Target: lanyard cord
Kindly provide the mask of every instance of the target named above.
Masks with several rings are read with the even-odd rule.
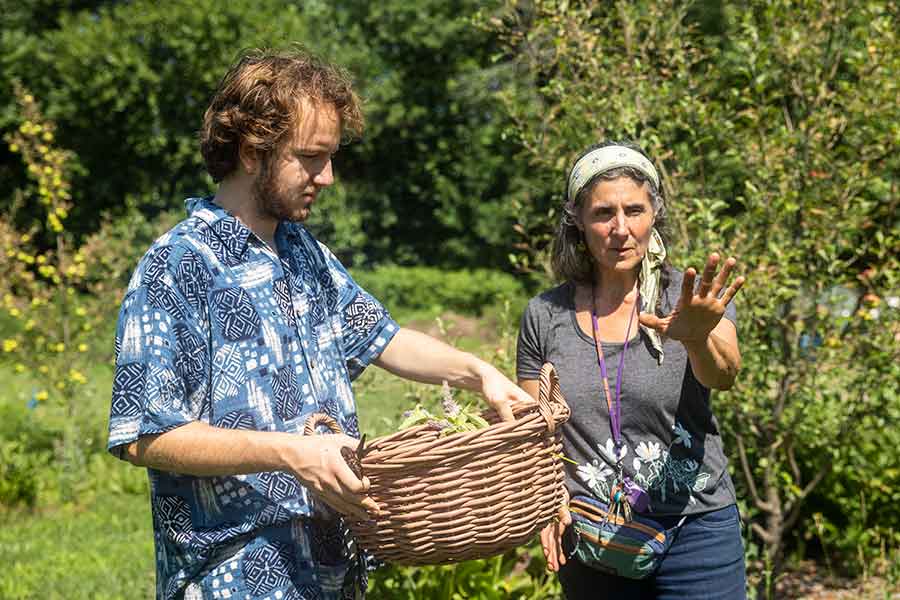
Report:
[[[624,346],[620,356],[616,380],[615,411],[613,405],[604,357],[600,340],[595,297],[596,286],[592,285],[592,305],[591,310],[594,340],[605,394],[609,411],[611,428],[615,446],[614,450],[615,460],[619,462],[619,452],[621,445],[621,388],[625,355],[627,351],[633,317],[637,312],[640,301],[639,293],[636,299],[634,309],[630,314],[625,336]]]

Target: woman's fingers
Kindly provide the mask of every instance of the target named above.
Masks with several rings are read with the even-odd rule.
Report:
[[[639,318],[639,323],[647,327],[649,327],[663,334],[666,332],[666,327],[668,323],[668,319],[663,319],[652,313],[640,313]]]
[[[554,572],[558,570],[558,567],[556,559],[556,549],[554,523],[550,523],[542,530],[540,536],[544,555],[549,570]]]
[[[740,276],[727,288],[721,299],[723,305],[727,305],[733,298],[741,288],[745,281],[745,277]]]
[[[711,289],[710,293],[714,298],[718,298],[721,291],[726,285],[731,273],[737,262],[734,257],[730,257],[726,260],[722,269],[715,278]]]
[[[696,277],[696,270],[691,267],[685,270],[683,278],[681,294],[681,298],[679,302],[680,306],[687,306],[689,305],[694,292],[694,284]]]
[[[540,536],[543,551],[547,564],[548,571],[557,572],[561,566],[567,563],[562,547],[562,538],[566,525],[562,520],[563,515],[561,511],[565,510],[565,517],[568,522],[571,522],[568,512],[564,507],[560,512],[557,521],[556,519],[542,529]]]
[[[701,278],[700,285],[698,291],[698,296],[704,298],[708,295],[713,286],[715,276],[720,257],[719,257],[718,253],[713,252],[709,256]]]

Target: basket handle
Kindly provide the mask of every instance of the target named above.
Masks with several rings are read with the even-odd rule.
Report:
[[[304,435],[315,435],[316,429],[319,425],[325,425],[332,433],[337,434],[343,433],[342,429],[335,419],[328,415],[323,413],[312,413],[307,419],[304,426]]]
[[[538,409],[541,415],[545,420],[550,434],[555,433],[556,425],[556,421],[551,403],[566,406],[559,387],[559,378],[552,363],[548,362],[542,366],[539,378],[539,392],[537,401]]]

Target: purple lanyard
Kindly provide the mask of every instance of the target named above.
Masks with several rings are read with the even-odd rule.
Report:
[[[634,310],[630,314],[624,344],[620,357],[616,381],[615,411],[613,405],[604,357],[599,336],[599,326],[596,312],[595,289],[592,287],[592,316],[593,334],[604,390],[606,396],[615,448],[614,447],[615,461],[619,461],[619,450],[621,446],[621,388],[625,355],[627,351],[632,321],[640,303],[640,295],[636,298]]]

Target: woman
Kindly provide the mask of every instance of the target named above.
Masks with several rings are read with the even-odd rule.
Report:
[[[567,509],[540,534],[549,569],[557,572],[567,599],[596,598],[745,598],[745,575],[739,517],[718,427],[709,407],[709,388],[729,389],[740,366],[734,307],[729,303],[745,281],[741,276],[728,285],[736,260],[729,257],[719,271],[720,256],[711,253],[698,285],[694,268],[681,272],[669,265],[666,255],[666,206],[658,172],[637,145],[608,143],[589,148],[576,161],[568,178],[567,199],[553,248],[552,267],[562,284],[531,300],[522,319],[517,356],[518,383],[536,398],[540,366],[549,360],[555,367],[572,414],[562,433],[566,459],[568,493],[609,508],[607,522],[649,517],[659,524],[667,539],[657,561],[637,578],[612,575],[604,564],[588,566],[577,551],[585,536],[573,536],[572,517]]]

